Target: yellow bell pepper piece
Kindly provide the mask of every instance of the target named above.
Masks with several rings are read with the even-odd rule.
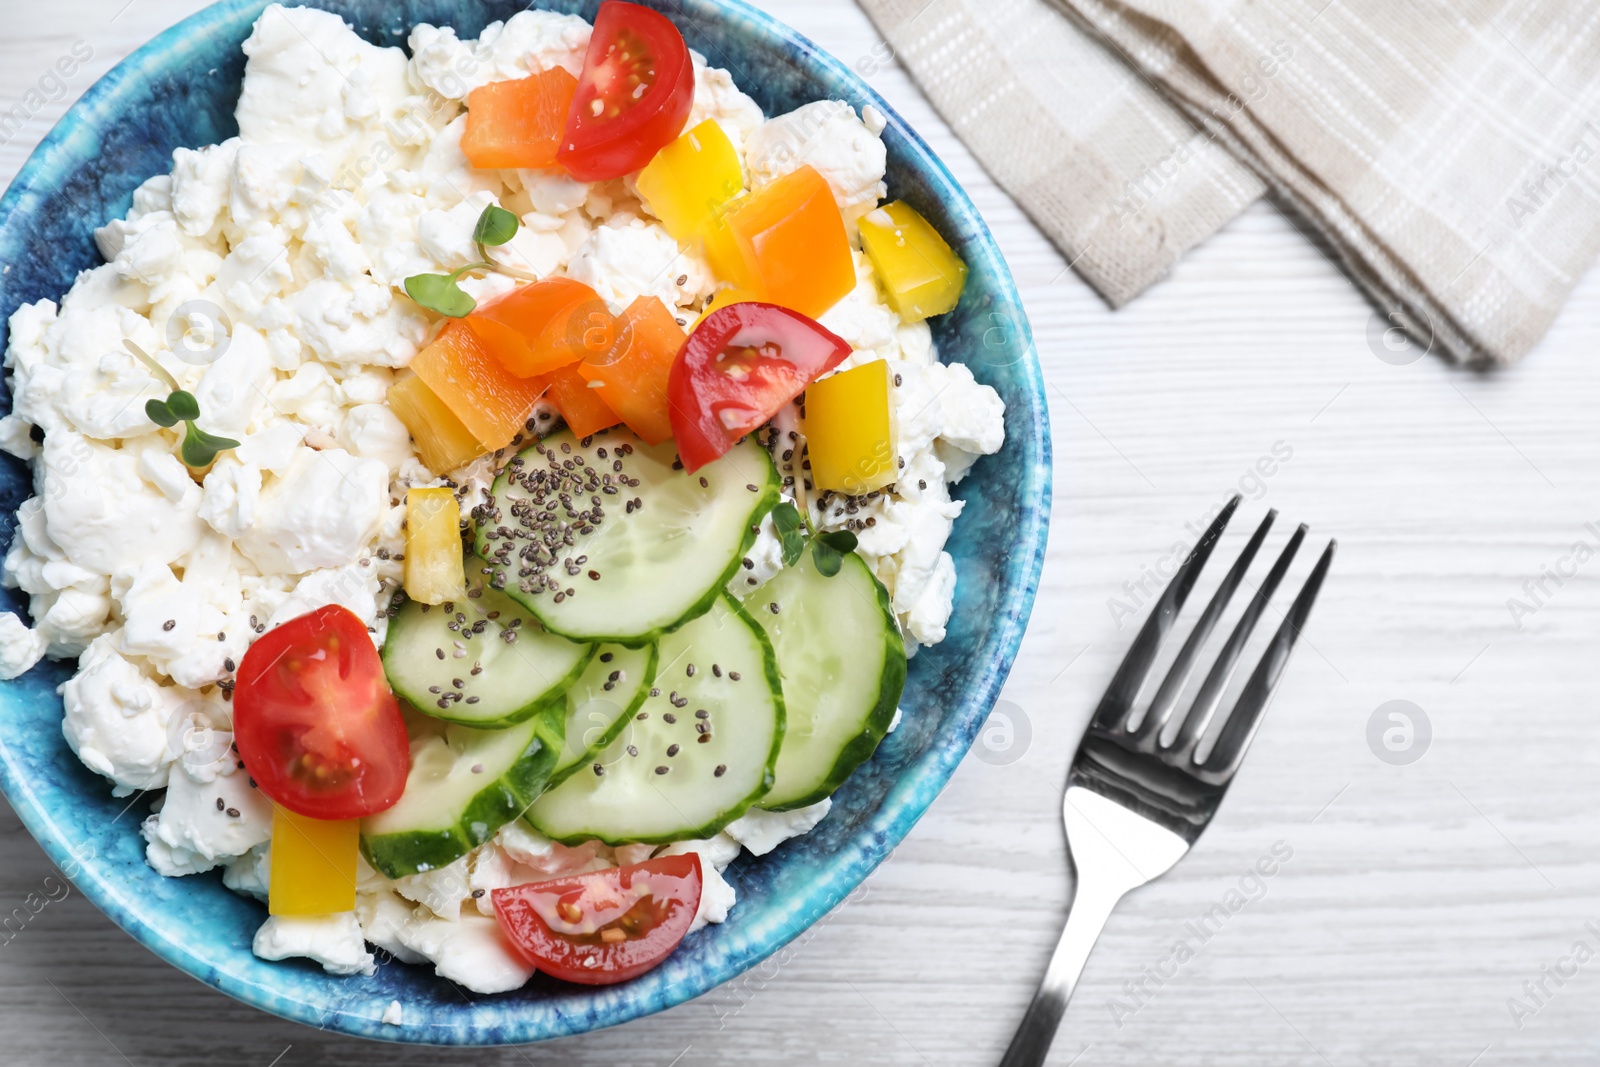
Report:
[[[269,914],[276,916],[311,916],[353,911],[355,903],[360,820],[326,821],[302,816],[275,805],[270,854]]]
[[[901,200],[872,211],[860,220],[859,226],[863,247],[871,260],[890,304],[905,322],[917,322],[952,310],[959,303],[968,269],[939,233],[917,212]]]
[[[690,328],[690,332],[714,312],[728,306],[739,303],[756,301],[760,299],[755,293],[736,287],[721,289],[714,294],[711,300]]]
[[[857,496],[881,488],[897,480],[897,435],[890,395],[893,373],[888,361],[877,360],[815,382],[806,390],[804,427],[813,483],[818,490],[831,490]]]
[[[388,392],[389,407],[410,431],[421,462],[429,470],[440,475],[453,470],[489,451],[467,429],[460,420],[419,377],[411,375],[392,386]]]
[[[425,604],[436,605],[462,598],[466,595],[462,544],[460,536],[460,508],[453,491],[446,487],[410,488],[407,493],[407,530],[405,551],[404,584],[407,597]]]
[[[736,150],[718,123],[709,119],[680,136],[660,151],[638,176],[637,187],[640,197],[673,237],[685,246],[695,244],[703,235],[704,228],[721,214],[727,204],[744,191],[745,183],[742,167]]]

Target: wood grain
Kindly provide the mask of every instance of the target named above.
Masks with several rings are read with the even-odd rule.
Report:
[[[47,907],[0,950],[0,1011],[7,1063],[212,1065],[421,1064],[980,1064],[996,1062],[1053,943],[1070,885],[1056,808],[1071,749],[1133,630],[1112,603],[1168,554],[1175,539],[1242,483],[1250,523],[1269,506],[1298,521],[1342,544],[1333,576],[1265,727],[1217,822],[1173,874],[1124,902],[1091,961],[1052,1061],[1063,1065],[1588,1064],[1600,1045],[1600,960],[1542,979],[1581,940],[1600,952],[1600,823],[1593,815],[1600,750],[1600,676],[1594,667],[1600,560],[1587,561],[1518,626],[1506,603],[1565,557],[1599,517],[1600,283],[1588,278],[1546,343],[1518,368],[1486,378],[1427,358],[1403,367],[1380,362],[1368,341],[1373,313],[1337,269],[1272,206],[1258,205],[1185,261],[1171,278],[1125,311],[1111,315],[932,114],[850,0],[766,0],[764,5],[864,72],[951,165],[992,225],[1020,283],[1049,386],[1056,446],[1056,520],[1042,592],[1003,710],[1028,721],[1030,743],[968,762],[861,898],[828,918],[792,962],[646,1021],[545,1046],[471,1054],[369,1047],[259,1015],[167,968],[75,895]],[[0,112],[22,99],[56,57],[81,38],[95,49],[89,69],[0,148],[0,176],[8,179],[68,102],[122,54],[202,4],[197,0],[5,0],[10,28],[0,41]],[[1396,698],[1420,705],[1432,723],[1432,747],[1409,767],[1382,763],[1367,745],[1368,718]],[[42,889],[52,869],[9,811],[0,810],[0,914]],[[1278,841],[1293,854],[1269,880],[1248,875]],[[1293,454],[1266,478],[1250,474],[1278,442]],[[1507,1006],[1513,996],[1537,1008],[1518,1025]],[[1170,955],[1180,939],[1195,952],[1173,971]],[[1190,927],[1211,912],[1211,934],[1202,942]],[[1543,981],[1549,995],[1527,998],[1522,983]]]

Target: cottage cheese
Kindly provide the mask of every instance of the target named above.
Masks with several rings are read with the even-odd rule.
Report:
[[[31,629],[13,612],[0,613],[0,680],[14,679],[29,670],[43,658],[50,644],[41,634]]]
[[[329,973],[339,975],[371,975],[376,973],[376,959],[367,949],[362,929],[353,911],[334,915],[310,917],[271,916],[255,934],[251,950],[259,957],[268,960],[280,960],[295,957],[308,958],[318,963]]]
[[[107,264],[83,273],[67,296],[17,309],[4,358],[15,404],[0,422],[0,448],[34,464],[37,495],[22,505],[0,578],[27,595],[34,626],[0,613],[0,679],[21,675],[43,656],[78,657],[78,671],[61,688],[68,745],[120,795],[165,788],[141,826],[149,864],[174,878],[219,868],[229,889],[265,900],[270,876],[271,806],[233,759],[226,682],[257,634],[328,603],[348,607],[383,641],[389,595],[402,579],[404,490],[452,476],[464,495],[476,495],[495,476],[491,458],[454,473],[422,468],[386,391],[431,335],[433,317],[402,295],[407,276],[452,270],[478,258],[471,230],[486,204],[498,203],[521,218],[519,235],[490,256],[514,273],[568,276],[591,285],[614,310],[653,294],[690,322],[718,287],[706,261],[682,250],[639,200],[632,180],[584,184],[556,171],[475,171],[461,152],[465,99],[476,86],[558,67],[580,72],[591,28],[574,16],[526,10],[464,42],[451,28],[414,27],[407,53],[363,42],[335,14],[270,5],[250,36],[235,139],[174,154],[172,170],[137,189],[130,212],[94,235]],[[743,850],[762,856],[827,816],[826,801],[798,812],[750,812],[713,838],[665,846],[558,845],[514,820],[475,852],[439,869],[391,881],[361,862],[355,912],[319,918],[270,917],[254,935],[254,952],[266,960],[305,956],[335,974],[373,974],[371,945],[484,994],[517,988],[532,972],[498,933],[492,890],[690,851],[701,856],[705,882],[693,928],[725,920],[738,895],[722,873]],[[947,487],[1002,444],[1004,405],[964,367],[939,363],[927,324],[903,324],[883,298],[869,260],[855,253],[857,287],[821,320],[854,348],[845,368],[880,359],[894,364],[902,473],[893,490],[850,502],[807,491],[795,470],[788,490],[823,528],[856,528],[862,554],[888,588],[910,650],[943,639],[958,576],[944,545],[961,507]],[[729,135],[756,186],[810,164],[826,179],[851,226],[884,195],[883,115],[827,100],[769,120],[728,74],[695,55],[692,124],[714,119]],[[200,400],[202,429],[241,441],[198,479],[177,457],[177,435],[149,421],[144,405],[170,388],[132,354],[136,346]],[[781,570],[781,547],[769,518],[761,525],[739,592]],[[480,301],[509,290],[517,281],[499,272],[461,282]],[[798,420],[784,412],[779,427],[798,433]],[[400,1024],[398,1001],[383,1021]]]

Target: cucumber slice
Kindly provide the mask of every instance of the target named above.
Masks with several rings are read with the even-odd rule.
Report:
[[[569,843],[597,838],[609,844],[670,842],[712,836],[761,798],[770,786],[784,731],[784,701],[772,649],[762,631],[732,597],[719,596],[710,611],[660,640],[660,662],[651,694],[620,736],[592,763],[584,765],[561,785],[544,793],[524,818],[546,836]]]
[[[485,585],[483,576],[473,574],[469,559],[469,595],[462,600],[433,607],[412,601],[405,604],[391,621],[382,655],[387,676],[396,693],[428,716],[481,729],[503,728],[524,721],[547,709],[565,710],[565,691],[582,675],[596,651],[592,645],[575,643],[549,633],[518,604]]]
[[[809,806],[832,794],[859,765],[869,759],[888,730],[903,690],[907,667],[903,640],[888,595],[859,555],[846,554],[840,572],[831,579],[818,573],[811,552],[806,552],[798,564],[788,567],[743,600],[746,608],[764,629],[774,649],[783,686],[787,718],[783,746],[776,765],[774,786],[758,804],[765,810],[780,811]]]
[[[361,848],[371,866],[391,879],[443,867],[489,840],[501,826],[522,814],[543,790],[560,754],[563,716],[547,714],[501,730],[483,731],[455,725],[446,726],[442,737],[432,736],[414,742],[411,767],[401,800],[392,808],[362,821]]]
[[[646,699],[657,670],[658,647],[653,645],[643,649],[631,649],[618,645],[602,645],[580,679],[568,690],[565,743],[549,784],[551,788],[563,781],[582,765],[590,763],[622,732]]]
[[[546,439],[513,459],[492,488],[493,500],[473,509],[477,527],[475,551],[488,565],[491,583],[518,601],[551,631],[574,640],[642,646],[709,610],[755,540],[757,524],[779,499],[779,476],[770,456],[752,437],[694,475],[675,468],[676,454],[670,442],[653,448],[628,431],[617,428],[579,441],[566,431]]]

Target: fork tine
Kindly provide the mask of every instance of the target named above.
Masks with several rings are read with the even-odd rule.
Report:
[[[1258,527],[1245,548],[1223,580],[1171,666],[1135,735],[1140,741],[1148,742],[1159,736],[1190,677],[1198,655],[1237,589],[1277,516],[1277,509],[1271,509]]]
[[[1204,766],[1205,771],[1226,781],[1236,772],[1264,714],[1298,638],[1308,619],[1321,586],[1335,554],[1337,542],[1331,540],[1326,548],[1245,687]]]
[[[1306,535],[1308,527],[1302,523],[1296,530],[1276,561],[1264,582],[1256,591],[1202,685],[1172,745],[1174,753],[1186,755],[1192,752],[1205,732],[1233,674],[1243,650],[1269,601],[1288,569]]]
[[[1106,731],[1114,730],[1124,722],[1151,668],[1159,649],[1221,534],[1242,500],[1242,496],[1235,493],[1208,528],[1170,581],[1115,674],[1092,719],[1092,725]]]

